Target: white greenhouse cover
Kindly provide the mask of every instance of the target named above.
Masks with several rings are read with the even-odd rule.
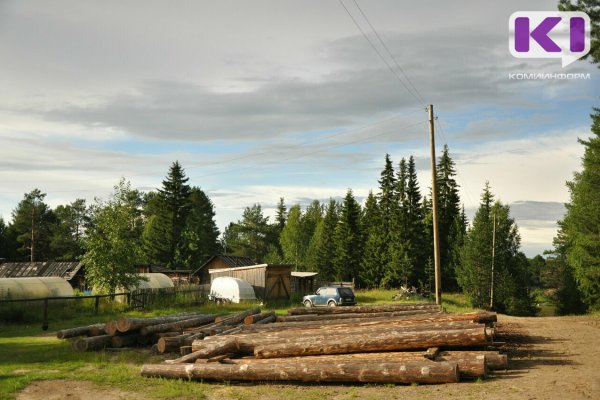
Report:
[[[253,287],[246,281],[241,279],[230,277],[218,277],[213,279],[211,286],[210,295],[213,298],[229,300],[234,303],[238,303],[242,300],[255,300],[256,298]]]
[[[74,294],[72,287],[65,278],[55,277],[16,277],[12,278],[0,278],[0,299],[27,299],[51,297],[73,296]]]

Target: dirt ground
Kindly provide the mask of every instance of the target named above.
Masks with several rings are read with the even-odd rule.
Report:
[[[304,397],[313,398],[316,389],[324,398],[343,399],[357,398],[364,399],[406,399],[445,399],[449,398],[472,399],[501,399],[505,400],[522,399],[564,400],[577,399],[600,399],[600,317],[573,317],[516,318],[500,315],[496,341],[507,342],[503,349],[509,356],[509,370],[496,372],[483,382],[465,382],[457,384],[418,386],[366,385],[362,386],[316,385],[264,385],[258,390],[248,385],[228,385],[214,384],[214,390],[209,390],[206,397],[217,399],[260,398],[275,399],[292,396],[300,400]],[[33,383],[17,395],[17,399],[23,400],[86,399],[129,399],[148,398],[148,394],[135,393],[96,385],[90,382],[66,381],[42,381]]]

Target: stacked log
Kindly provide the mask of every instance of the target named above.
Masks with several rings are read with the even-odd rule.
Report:
[[[290,309],[286,317],[277,317],[275,322],[259,322],[275,319],[274,315],[256,314],[245,318],[246,324],[214,333],[211,326],[196,331],[213,334],[191,340],[191,353],[161,364],[143,366],[141,375],[204,380],[346,382],[397,383],[439,383],[456,382],[460,379],[472,379],[485,378],[489,370],[506,369],[507,358],[497,352],[484,350],[493,342],[493,323],[497,320],[494,313],[445,314],[438,306],[430,304],[394,305]],[[190,334],[176,344],[190,343]]]
[[[135,346],[149,346],[159,353],[172,352],[180,353],[182,345],[191,347],[193,341],[215,333],[235,328],[244,324],[244,319],[256,315],[262,315],[257,307],[230,315],[194,313],[174,314],[150,318],[123,317],[117,320],[112,320],[105,323],[78,327],[57,331],[57,339],[77,338],[72,344],[72,348],[77,351],[86,351],[101,350],[107,348],[119,348]],[[271,312],[261,317],[257,317],[256,321],[273,320],[274,316]]]

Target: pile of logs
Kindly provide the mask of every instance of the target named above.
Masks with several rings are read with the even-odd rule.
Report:
[[[123,317],[117,320],[57,331],[57,339],[78,338],[72,342],[72,349],[79,351],[85,351],[120,348],[136,346],[152,346],[153,353],[162,353],[175,351],[182,352],[191,351],[192,342],[206,336],[229,331],[244,323],[244,320],[248,318],[255,323],[266,323],[276,320],[273,312],[261,314],[259,308],[253,308],[240,313],[229,315],[194,313],[176,314],[150,318]]]
[[[181,357],[158,364],[143,365],[141,376],[210,380],[261,381],[350,382],[395,383],[442,383],[457,382],[461,379],[473,379],[484,378],[489,370],[508,368],[506,356],[488,348],[493,345],[495,314],[482,312],[459,314],[445,314],[438,306],[430,304],[392,304],[388,305],[289,309],[287,316],[280,316],[270,323],[275,317],[248,310],[244,323],[227,329],[203,328],[203,337],[191,335],[180,341],[164,338],[187,350]]]

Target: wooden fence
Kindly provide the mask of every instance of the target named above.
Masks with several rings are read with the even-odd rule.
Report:
[[[143,310],[164,305],[172,306],[190,304],[200,304],[206,301],[208,293],[206,286],[195,286],[186,288],[179,287],[156,289],[145,289],[127,292],[98,295],[51,297],[28,299],[8,299],[0,300],[0,320],[11,322],[25,322],[42,320],[42,330],[48,329],[48,320],[53,316],[74,316],[78,314],[92,314],[96,315],[105,311]]]

